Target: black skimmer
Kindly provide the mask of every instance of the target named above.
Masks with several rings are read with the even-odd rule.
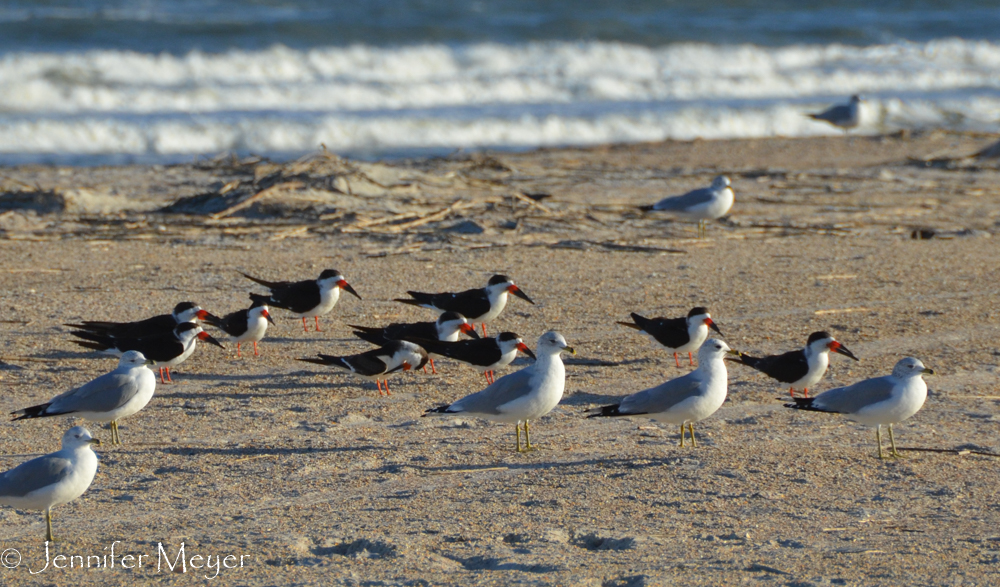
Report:
[[[171,381],[169,369],[184,361],[193,353],[198,339],[224,348],[221,343],[202,329],[199,325],[192,322],[186,322],[179,325],[170,333],[143,338],[117,338],[102,334],[85,331],[75,331],[71,334],[85,340],[72,341],[81,346],[116,356],[121,356],[128,351],[135,350],[140,352],[147,358],[157,363],[162,384]]]
[[[348,325],[355,330],[354,335],[361,339],[381,346],[392,340],[408,340],[420,344],[421,340],[456,342],[460,333],[464,333],[476,339],[480,338],[473,326],[469,324],[465,317],[455,312],[443,312],[435,322],[401,323],[395,323],[380,328]],[[436,374],[433,358],[429,358],[429,362],[432,368],[432,372]]]
[[[330,312],[337,303],[342,289],[360,299],[361,297],[338,270],[329,269],[323,271],[318,279],[295,282],[270,282],[240,272],[247,278],[270,289],[271,293],[267,301],[269,306],[285,309],[302,318],[303,328],[307,332],[306,317],[315,317],[316,331],[320,331],[318,318]]]
[[[248,309],[238,311],[228,314],[222,318],[209,314],[202,319],[208,324],[226,332],[232,342],[236,342],[238,358],[242,356],[240,346],[242,342],[252,342],[255,356],[259,356],[257,344],[264,336],[266,331],[268,322],[275,324],[269,313],[267,304],[269,297],[251,293],[250,296],[252,303]]]
[[[516,333],[504,332],[495,337],[453,342],[445,342],[425,340],[415,341],[424,347],[428,352],[457,360],[470,365],[480,371],[491,385],[494,381],[494,371],[510,364],[516,357],[518,350],[532,358],[537,360],[533,352],[527,347]]]
[[[692,353],[699,349],[708,336],[708,328],[712,329],[722,336],[721,331],[711,318],[707,308],[703,307],[697,307],[690,310],[686,318],[646,318],[636,313],[630,313],[634,323],[622,322],[617,323],[640,331],[650,337],[674,356],[676,365],[680,367],[678,353],[688,352],[690,365],[694,366]]]
[[[180,323],[193,322],[197,319],[204,320],[208,313],[192,302],[183,302],[176,305],[171,314],[160,315],[140,321],[132,322],[86,321],[79,324],[65,324],[68,326],[79,329],[107,335],[117,338],[142,338],[171,333]]]
[[[396,372],[422,368],[428,359],[427,352],[419,345],[406,341],[390,341],[380,348],[354,355],[346,356],[335,356],[320,354],[316,357],[302,358],[297,360],[321,365],[334,366],[346,369],[360,376],[376,382],[381,397],[382,393],[381,381],[385,381],[385,395],[390,394],[387,382],[387,376]]]
[[[563,396],[565,384],[565,368],[560,356],[563,351],[576,354],[562,335],[554,331],[549,331],[540,337],[537,347],[539,357],[532,365],[499,378],[483,390],[465,397],[453,403],[426,410],[424,415],[445,414],[464,415],[504,423],[516,423],[516,452],[522,452],[520,440],[520,424],[524,424],[527,451],[533,450],[530,439],[528,423],[545,415],[557,405]]]
[[[860,361],[854,354],[827,332],[820,331],[810,334],[806,345],[803,349],[757,358],[739,352],[739,359],[728,359],[732,361],[747,365],[783,383],[790,385],[790,395],[795,398],[794,391],[801,388],[804,397],[808,397],[808,389],[820,381],[828,368],[830,351],[846,356],[856,361]]]
[[[81,386],[61,394],[47,402],[12,412],[13,420],[18,420],[66,415],[71,415],[95,422],[110,422],[111,434],[111,444],[121,444],[117,421],[135,414],[148,404],[155,392],[155,374],[147,367],[155,363],[137,351],[128,351],[122,355],[116,369]]]
[[[456,293],[424,293],[412,291],[407,292],[413,299],[396,299],[396,301],[441,312],[453,311],[465,316],[470,323],[481,323],[483,335],[486,336],[485,323],[497,317],[507,304],[508,292],[534,305],[534,302],[505,275],[493,275],[485,288],[472,289]]]

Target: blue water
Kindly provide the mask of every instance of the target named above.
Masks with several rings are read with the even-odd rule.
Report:
[[[867,97],[865,133],[930,126],[995,131],[1000,114],[1000,5],[983,1],[673,1],[455,1],[381,0],[361,2],[199,0],[31,2],[0,2],[0,162],[31,161],[112,162],[181,160],[228,151],[290,158],[323,144],[341,153],[377,156],[408,152],[443,152],[458,148],[508,148],[648,140],[830,134],[840,131],[806,119],[803,114],[861,93]]]

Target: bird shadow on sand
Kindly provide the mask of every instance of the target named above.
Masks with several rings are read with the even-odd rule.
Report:
[[[46,359],[57,359],[61,360],[70,359],[83,359],[110,360],[118,361],[117,357],[93,351],[80,351],[54,350],[29,356],[33,358]]]
[[[267,343],[349,343],[347,342],[364,343],[359,339],[351,337],[343,338],[321,338],[312,336],[308,337],[273,337],[269,336],[263,340]]]
[[[333,454],[351,452],[380,451],[385,449],[385,446],[365,445],[355,445],[340,447],[294,447],[290,448],[270,447],[209,447],[187,446],[163,447],[159,450],[150,450],[146,452],[166,453],[181,456],[206,456],[210,455],[235,457],[239,458],[277,456],[287,456],[309,454]]]
[[[637,390],[626,391],[621,395],[609,395],[592,393],[580,391],[565,395],[559,405],[564,407],[571,406],[576,407],[593,404],[599,404],[604,405],[620,403],[623,398],[630,393],[632,393]]]
[[[578,460],[525,462],[521,463],[501,462],[477,465],[458,464],[446,466],[423,466],[405,463],[403,467],[431,475],[438,474],[473,474],[477,472],[498,472],[498,466],[512,471],[527,470],[564,469],[582,468],[587,470],[574,471],[568,470],[561,473],[566,475],[585,474],[593,474],[592,467],[600,467],[604,470],[611,469],[636,469],[655,468],[673,465],[679,457],[684,457],[689,455],[665,455],[652,459],[635,460],[622,458],[590,458]],[[400,464],[396,463],[383,466],[372,470],[378,473],[394,473],[399,472]],[[542,448],[540,452],[544,453],[546,449]],[[531,454],[538,454],[538,450]]]

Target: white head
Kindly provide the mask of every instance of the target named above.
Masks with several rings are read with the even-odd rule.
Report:
[[[320,289],[324,291],[331,290],[335,288],[340,288],[350,293],[359,299],[361,299],[360,295],[348,283],[342,273],[334,269],[328,269],[323,271],[317,280]]]
[[[268,306],[264,305],[259,306],[255,306],[250,308],[248,312],[248,316],[251,321],[257,320],[261,318],[267,319],[269,321],[273,324],[273,320],[270,315]]]
[[[717,176],[712,183],[712,189],[716,190],[720,190],[730,186],[730,180],[725,176]]]
[[[563,351],[569,352],[571,354],[576,354],[575,349],[569,346],[564,337],[556,331],[549,331],[542,335],[538,341],[537,350],[540,355],[557,355]]]
[[[118,368],[132,368],[146,366],[155,364],[155,362],[147,359],[140,351],[131,350],[124,353],[120,358]]]
[[[535,354],[524,344],[522,339],[515,333],[511,332],[502,332],[495,338],[502,354],[506,354],[510,352],[518,350],[536,360]],[[565,340],[562,341],[565,345]]]
[[[509,293],[526,301],[534,305],[534,303],[510,278],[504,275],[499,274],[491,277],[486,288],[492,293]]]
[[[185,322],[193,321],[196,319],[204,319],[209,313],[192,302],[183,302],[178,304],[177,304],[172,312],[173,317],[178,324]]]
[[[467,319],[459,313],[449,311],[441,314],[436,322],[436,326],[439,339],[445,339],[460,331],[474,338],[480,338],[476,332],[474,327],[468,323]]]
[[[713,361],[722,361],[726,354],[737,354],[725,342],[712,338],[710,338],[703,343],[698,352],[698,357],[699,365],[705,364],[706,365]]]
[[[713,321],[707,308],[703,307],[696,307],[689,311],[687,321],[689,329],[701,327],[703,325],[716,331],[721,336],[722,334],[720,329]]]
[[[898,378],[920,377],[923,374],[934,374],[933,370],[925,367],[923,363],[918,359],[913,357],[907,357],[897,362],[893,369],[892,375]]]
[[[82,426],[77,426],[68,430],[62,437],[62,449],[74,449],[85,446],[99,445],[100,441],[94,438],[89,430]]]
[[[811,334],[808,339],[807,344],[807,354],[814,355],[819,353],[832,352],[838,353],[858,361],[859,359],[845,346],[841,343],[835,340],[835,338],[826,331],[819,331]]]
[[[178,325],[174,331],[176,337],[187,347],[192,338],[196,338],[202,341],[210,343],[220,347],[224,348],[220,342],[206,332],[198,325],[194,323],[184,323]]]

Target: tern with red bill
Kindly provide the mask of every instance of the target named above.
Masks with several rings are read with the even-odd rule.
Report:
[[[515,332],[504,332],[493,338],[487,338],[475,340],[466,340],[454,342],[444,342],[425,340],[415,340],[430,353],[450,358],[470,365],[484,374],[488,384],[494,383],[494,371],[510,364],[516,357],[518,350],[531,358],[537,360],[535,355]]]
[[[521,426],[523,422],[526,444],[524,451],[533,450],[529,433],[529,421],[538,419],[551,411],[561,400],[565,386],[565,368],[560,356],[563,351],[576,354],[562,335],[554,331],[549,331],[540,337],[537,347],[538,358],[532,365],[499,378],[483,390],[467,396],[452,403],[427,410],[424,416],[440,414],[470,416],[507,424],[514,423],[516,430],[516,452],[522,452],[520,437]]]
[[[304,331],[308,331],[306,318],[314,316],[317,333],[320,329],[318,318],[329,313],[338,303],[341,288],[361,300],[359,295],[338,270],[329,269],[323,271],[318,279],[295,282],[273,282],[260,279],[241,272],[243,276],[271,290],[271,293],[267,300],[267,305],[287,310],[302,319]]]
[[[116,369],[81,386],[65,392],[44,403],[12,412],[16,420],[72,415],[93,422],[110,422],[111,444],[121,444],[117,421],[139,412],[152,399],[155,389],[155,374],[147,367],[155,363],[134,349],[123,354]]]
[[[233,312],[221,318],[210,314],[204,318],[205,323],[220,329],[228,335],[231,341],[236,343],[238,357],[241,357],[241,350],[240,346],[242,342],[252,342],[255,356],[259,356],[257,344],[264,336],[269,322],[274,325],[267,304],[269,297],[251,293],[250,298],[253,304],[247,309]]]
[[[128,322],[87,321],[77,324],[65,324],[71,327],[119,338],[129,338],[134,339],[169,334],[180,324],[206,318],[209,313],[192,302],[183,302],[176,305],[171,314],[160,315],[140,321]]]
[[[455,312],[443,312],[435,322],[401,323],[394,323],[381,328],[350,325],[354,330],[354,335],[361,339],[381,346],[392,340],[407,340],[419,344],[422,340],[455,342],[459,340],[460,333],[464,333],[475,339],[480,338],[473,326],[469,324],[465,317]],[[436,374],[433,358],[428,358],[432,371]]]
[[[927,386],[921,375],[933,375],[934,371],[926,367],[919,359],[908,357],[897,362],[891,375],[864,380],[849,386],[831,389],[811,398],[794,398],[794,404],[785,404],[786,408],[843,414],[862,424],[876,427],[879,458],[885,458],[882,448],[881,426],[888,425],[892,457],[900,457],[895,444],[892,425],[915,415],[926,401]]]
[[[663,317],[647,318],[635,313],[630,313],[634,322],[616,322],[619,324],[637,330],[646,335],[673,355],[678,369],[680,365],[678,357],[678,353],[688,352],[690,365],[694,365],[692,353],[697,351],[707,338],[709,328],[722,335],[721,331],[712,319],[707,308],[703,307],[697,307],[690,310],[686,318],[667,318]]]
[[[739,358],[728,360],[749,366],[777,380],[790,386],[790,396],[795,397],[795,390],[802,390],[804,397],[808,397],[808,388],[812,387],[820,381],[826,372],[829,364],[829,352],[834,352],[859,361],[855,355],[826,331],[817,331],[809,336],[806,346],[802,349],[760,358],[753,357],[739,352]]]
[[[376,382],[380,397],[382,393],[382,382],[384,382],[386,395],[390,394],[387,381],[387,376],[393,373],[422,368],[428,359],[427,352],[417,344],[405,341],[390,341],[380,348],[354,355],[346,356],[335,356],[320,354],[316,357],[302,358],[296,360],[310,363],[328,366],[334,366],[348,370],[357,375]]]
[[[472,289],[456,293],[426,293],[407,291],[412,299],[398,299],[394,300],[403,303],[426,308],[441,312],[453,311],[463,315],[470,323],[480,323],[484,337],[486,333],[485,324],[498,316],[507,304],[508,294],[512,294],[534,305],[534,303],[511,279],[504,275],[493,275],[485,288]]]
[[[166,334],[137,339],[127,338],[117,338],[87,331],[75,331],[71,334],[85,340],[72,341],[81,346],[119,357],[131,350],[140,351],[147,359],[157,362],[162,384],[172,380],[170,376],[170,369],[187,359],[194,351],[198,340],[224,348],[220,342],[206,332],[197,323],[185,322]]]

